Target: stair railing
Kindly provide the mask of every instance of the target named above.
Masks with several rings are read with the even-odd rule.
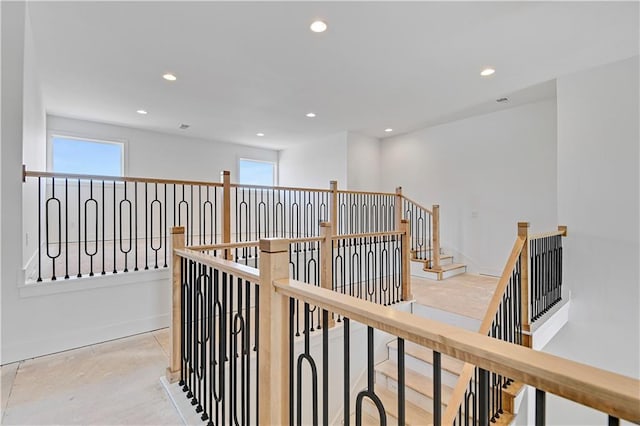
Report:
[[[398,209],[397,216],[409,221],[411,228],[411,252],[414,259],[425,261],[427,268],[438,270],[440,267],[440,224],[439,205],[434,204],[430,210],[402,194],[402,187],[397,187],[396,192]]]
[[[481,324],[478,333],[515,344],[532,347],[531,323],[560,301],[562,290],[562,254],[561,237],[566,236],[567,230],[566,226],[558,226],[559,231],[529,236],[529,222],[519,222],[517,238]],[[465,418],[472,418],[474,422],[488,417],[493,423],[504,413],[503,404],[503,390],[513,382],[511,378],[498,375],[490,375],[491,390],[487,400],[482,401],[478,400],[479,368],[471,364],[465,364],[450,400],[444,417],[445,423],[457,425],[466,424]]]
[[[327,424],[334,418],[329,410],[343,410],[345,424],[351,424],[350,414],[355,412],[356,424],[361,424],[366,406],[385,425],[393,415],[402,426],[409,415],[406,404],[405,366],[402,361],[405,341],[409,341],[431,349],[434,353],[434,418],[424,420],[440,426],[446,419],[440,411],[441,353],[478,367],[476,398],[478,410],[484,412],[493,399],[492,376],[507,377],[537,389],[536,424],[545,424],[545,393],[549,392],[603,412],[609,416],[609,424],[617,424],[620,418],[635,422],[640,421],[640,381],[459,328],[423,318],[318,286],[312,286],[290,278],[289,263],[290,242],[285,239],[260,240],[260,261],[259,270],[211,256],[179,248],[174,249],[174,299],[172,341],[172,363],[167,375],[174,380],[179,380],[187,397],[201,416],[215,424],[234,422],[241,424]],[[398,394],[396,399],[385,399],[374,382],[375,329],[399,338]],[[350,329],[356,322],[367,326],[366,351],[366,387],[352,400],[351,395],[351,349],[356,342],[351,341]],[[307,310],[314,305],[321,311],[322,329],[312,347],[310,321],[305,319],[301,339],[296,343],[294,320],[296,302]],[[514,277],[526,239],[518,237],[506,269]],[[329,322],[332,313],[342,318],[343,332],[329,339]],[[488,425],[491,419],[488,413],[478,416],[476,425]],[[511,280],[511,291],[517,292],[517,280]]]
[[[171,257],[168,253],[170,230],[174,226],[185,226],[187,246],[208,246],[241,242],[255,242],[262,238],[308,238],[320,236],[320,222],[330,222],[330,236],[401,231],[401,219],[409,219],[412,235],[411,246],[415,253],[431,256],[432,248],[437,265],[438,249],[437,215],[401,195],[401,191],[394,193],[339,190],[337,181],[331,181],[328,189],[265,186],[234,184],[228,171],[222,172],[220,182],[211,182],[37,172],[22,170],[26,197],[35,197],[37,212],[25,212],[26,220],[38,221],[37,244],[26,278],[38,282],[152,269],[166,268]],[[257,262],[257,246],[234,247],[235,254],[223,248],[224,255],[251,264]]]
[[[557,231],[538,234],[528,236],[529,245],[530,293],[530,322],[533,323],[541,318],[562,300],[563,266],[563,254],[562,239],[567,236],[567,226],[559,226]]]

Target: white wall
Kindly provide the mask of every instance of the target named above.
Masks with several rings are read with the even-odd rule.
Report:
[[[569,235],[564,241],[565,250],[564,275],[566,285],[572,290],[572,309],[569,323],[544,350],[549,352],[636,378],[640,378],[640,275],[638,270],[639,250],[639,92],[639,66],[637,57],[557,79],[558,121],[558,215],[560,222],[568,225]],[[583,408],[568,409],[568,403],[553,398],[548,402],[549,423],[567,424],[604,424],[603,415]]]
[[[31,29],[29,17],[27,13],[26,22],[24,57],[24,83],[23,126],[23,163],[28,170],[46,170],[46,113],[42,97],[39,76],[37,70],[37,59]],[[33,236],[37,235],[37,185],[24,185],[23,192],[24,231],[22,240],[23,246],[23,258],[25,262],[36,253],[37,241],[36,237],[29,239],[27,235]]]
[[[88,137],[121,140],[126,140],[126,175],[138,177],[157,177],[220,182],[220,172],[227,169],[231,172],[232,182],[238,182],[238,162],[240,158],[246,158],[276,162],[278,157],[277,151],[240,145],[160,133],[120,126],[53,116],[49,116],[47,124],[50,132],[59,132]]]
[[[353,132],[348,132],[347,137],[347,153],[348,179],[347,186],[349,190],[370,191],[379,191],[381,182],[380,179],[381,145],[380,140],[366,136]]]
[[[534,230],[553,230],[557,226],[556,167],[556,105],[554,100],[546,100],[424,129],[382,141],[382,190],[393,191],[395,186],[402,186],[404,194],[426,206],[440,204],[442,247],[455,256],[456,261],[467,263],[471,271],[500,275],[515,239],[518,221],[530,221]]]
[[[319,188],[329,188],[330,180],[337,180],[339,188],[344,189],[348,183],[347,176],[347,132],[340,132],[319,140],[313,141],[290,147],[279,152],[279,185],[284,186]]]
[[[273,161],[278,160],[276,151],[175,136],[98,123],[55,117],[45,118],[41,95],[24,3],[6,3],[2,2],[2,141],[0,148],[1,179],[0,254],[2,335],[0,353],[0,364],[64,350],[168,326],[170,302],[168,270],[153,270],[123,275],[64,280],[42,286],[25,286],[21,246],[23,217],[23,185],[21,181],[21,164],[26,163],[30,170],[45,170],[45,121],[54,130],[81,136],[127,140],[128,165],[127,174],[137,176],[219,181],[220,170],[230,170],[237,177],[237,159],[244,157]],[[31,201],[37,199],[24,193],[25,232],[31,228]]]

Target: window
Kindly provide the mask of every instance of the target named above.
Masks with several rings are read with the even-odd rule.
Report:
[[[273,186],[275,179],[275,163],[271,162],[245,159],[240,159],[239,166],[239,175],[240,183],[244,184]]]
[[[54,172],[114,176],[123,176],[124,172],[124,142],[104,141],[54,135],[51,139],[50,151],[51,155],[50,169]]]

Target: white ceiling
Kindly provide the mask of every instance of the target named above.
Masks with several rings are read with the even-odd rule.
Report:
[[[45,105],[48,113],[230,142],[281,148],[347,129],[376,137],[386,137],[496,107],[494,99],[509,94],[513,103],[523,93],[530,99],[550,94],[548,81],[572,72],[639,54],[639,2],[163,2],[31,2],[29,9]],[[317,34],[308,31],[309,23],[319,17],[329,24],[328,32]],[[496,68],[496,75],[483,79],[478,74],[486,64]],[[179,78],[171,84],[160,77],[169,70]],[[192,126],[186,131],[176,129],[182,122]],[[318,115],[314,120],[304,117],[310,110]],[[135,113],[141,108],[150,112],[145,117]],[[384,133],[385,127],[393,127],[394,133]]]

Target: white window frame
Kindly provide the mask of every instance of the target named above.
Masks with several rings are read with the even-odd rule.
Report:
[[[51,130],[47,132],[47,156],[46,167],[48,172],[56,172],[53,169],[53,140],[55,137],[97,143],[117,145],[122,146],[122,154],[120,167],[122,174],[118,177],[123,177],[127,176],[128,142],[127,140],[115,138],[103,138],[85,135],[66,131]]]
[[[238,157],[238,183],[243,184],[242,180],[241,169],[241,161],[249,161],[257,163],[262,163],[271,164],[273,167],[273,186],[278,186],[278,163],[274,161],[256,159],[244,157]]]

